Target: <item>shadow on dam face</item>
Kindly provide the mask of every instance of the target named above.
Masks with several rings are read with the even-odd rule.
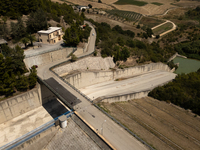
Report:
[[[71,93],[64,87],[58,82],[53,78],[48,78],[50,79],[44,80],[54,91],[56,91],[59,95],[60,96],[64,99],[60,99],[65,105],[66,103],[70,105],[66,107],[71,107],[70,109],[72,108],[81,102],[76,96]],[[57,96],[54,94],[48,89],[54,96],[54,100]],[[45,88],[47,88],[46,85]],[[43,97],[42,98],[43,100]]]

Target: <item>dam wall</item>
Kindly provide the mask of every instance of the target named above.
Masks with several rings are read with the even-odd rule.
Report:
[[[113,70],[109,70],[105,71],[103,70],[97,71],[93,71],[89,70],[79,71],[75,73],[68,74],[62,77],[64,80],[68,82],[72,85],[79,89],[87,86],[103,82],[114,80],[121,78],[126,78],[135,76],[149,72],[155,70],[161,70],[170,72],[171,71],[169,67],[166,65],[162,63],[150,63],[152,64],[143,65],[129,68]]]
[[[63,76],[68,74],[73,71],[88,70],[109,70],[111,68],[115,67],[115,63],[113,62],[113,58],[111,57],[101,58],[103,57],[88,57],[83,59],[82,59],[73,63],[65,64],[65,65],[54,68],[53,71],[60,76]]]
[[[95,102],[100,102],[98,101],[110,103],[116,102],[129,101],[127,100],[137,99],[148,96],[148,93],[151,91],[149,90],[140,92],[132,93],[121,95],[113,95],[109,97],[109,96],[97,98],[99,99],[99,100]]]
[[[12,119],[23,114],[40,106],[56,98],[56,97],[45,85],[41,84],[37,84],[36,87],[28,91],[18,95],[12,97],[4,100],[0,101],[0,124]]]
[[[53,51],[51,51],[43,53],[39,53],[39,54],[26,57],[24,60],[25,63],[28,68],[32,67],[34,65],[41,66],[45,64],[66,58],[73,52],[76,50],[72,47],[73,48],[66,48]]]

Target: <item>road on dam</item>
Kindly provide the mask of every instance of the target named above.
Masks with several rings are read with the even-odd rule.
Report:
[[[79,89],[80,91],[86,95],[91,99],[95,99],[99,97],[106,96],[110,97],[116,95],[121,95],[131,93],[137,93],[139,92],[152,90],[154,88],[158,86],[162,83],[162,84],[170,81],[175,78],[176,74],[170,72],[159,70],[154,70],[156,71],[152,71],[145,74],[139,75],[138,76],[122,80],[123,81],[109,81],[96,84]]]
[[[72,104],[77,114],[87,122],[94,130],[100,134],[115,148],[121,150],[130,150],[134,149],[141,150],[148,149],[145,145],[140,142],[126,131],[118,125],[108,117],[95,107],[85,98],[76,91],[73,89],[63,81],[52,72],[48,69],[51,67],[61,62],[69,60],[70,59],[62,59],[64,60],[59,60],[45,65],[38,68],[37,67],[38,75],[39,77],[43,79],[46,83],[58,93],[66,100]],[[90,39],[88,45],[88,50],[83,54],[76,56],[78,57],[85,56],[93,52],[94,51],[96,38],[96,33],[94,27],[88,22],[87,22],[92,28],[90,35]],[[94,32],[94,36],[92,35]]]

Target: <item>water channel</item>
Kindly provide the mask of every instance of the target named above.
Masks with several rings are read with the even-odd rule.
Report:
[[[179,74],[183,73],[187,74],[188,73],[197,71],[200,67],[200,61],[192,59],[177,57],[173,60],[174,62],[175,63],[179,63],[179,67],[178,68],[174,73]]]

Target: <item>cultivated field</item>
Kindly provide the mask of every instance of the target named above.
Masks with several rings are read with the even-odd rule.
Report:
[[[99,103],[98,105],[119,121],[137,135],[156,149],[161,150],[176,149],[195,150],[200,149],[200,118],[191,113],[172,104],[169,104],[165,102],[159,101],[149,97],[146,97],[141,99],[133,100],[126,102],[110,103],[112,104],[106,103]]]
[[[92,8],[100,8],[109,10],[114,9],[114,8],[119,10],[130,11],[145,15],[150,15],[163,14],[168,10],[172,8],[178,8],[179,6],[183,7],[196,6],[200,5],[200,2],[196,1],[186,0],[181,0],[178,2],[175,0],[101,0],[102,2],[103,3],[98,3],[98,0],[52,0],[52,1],[61,3],[65,2],[68,4],[77,5],[81,5],[86,6],[89,4],[90,4],[94,7]]]
[[[172,23],[168,22],[152,30],[155,36],[156,35],[160,35],[160,34],[165,32],[171,29],[172,29],[173,26]]]
[[[154,27],[160,24],[166,22],[160,19],[157,19],[149,17],[142,17],[142,18],[139,22],[139,24],[141,24],[149,27],[150,28]]]
[[[117,20],[109,19],[108,17],[100,15],[90,14],[85,14],[86,17],[90,19],[92,19],[97,22],[99,23],[104,22],[108,23],[108,25],[109,23],[111,27],[113,27],[117,25],[121,26],[123,30],[130,30],[136,33],[136,34],[141,32],[141,30],[136,28],[131,24],[133,23],[129,24],[129,22],[124,22],[124,23],[119,20]]]
[[[119,20],[124,21],[130,21],[137,22],[142,16],[142,14],[137,13],[128,11],[114,10],[110,10],[106,11],[108,14],[107,16],[110,18]]]

